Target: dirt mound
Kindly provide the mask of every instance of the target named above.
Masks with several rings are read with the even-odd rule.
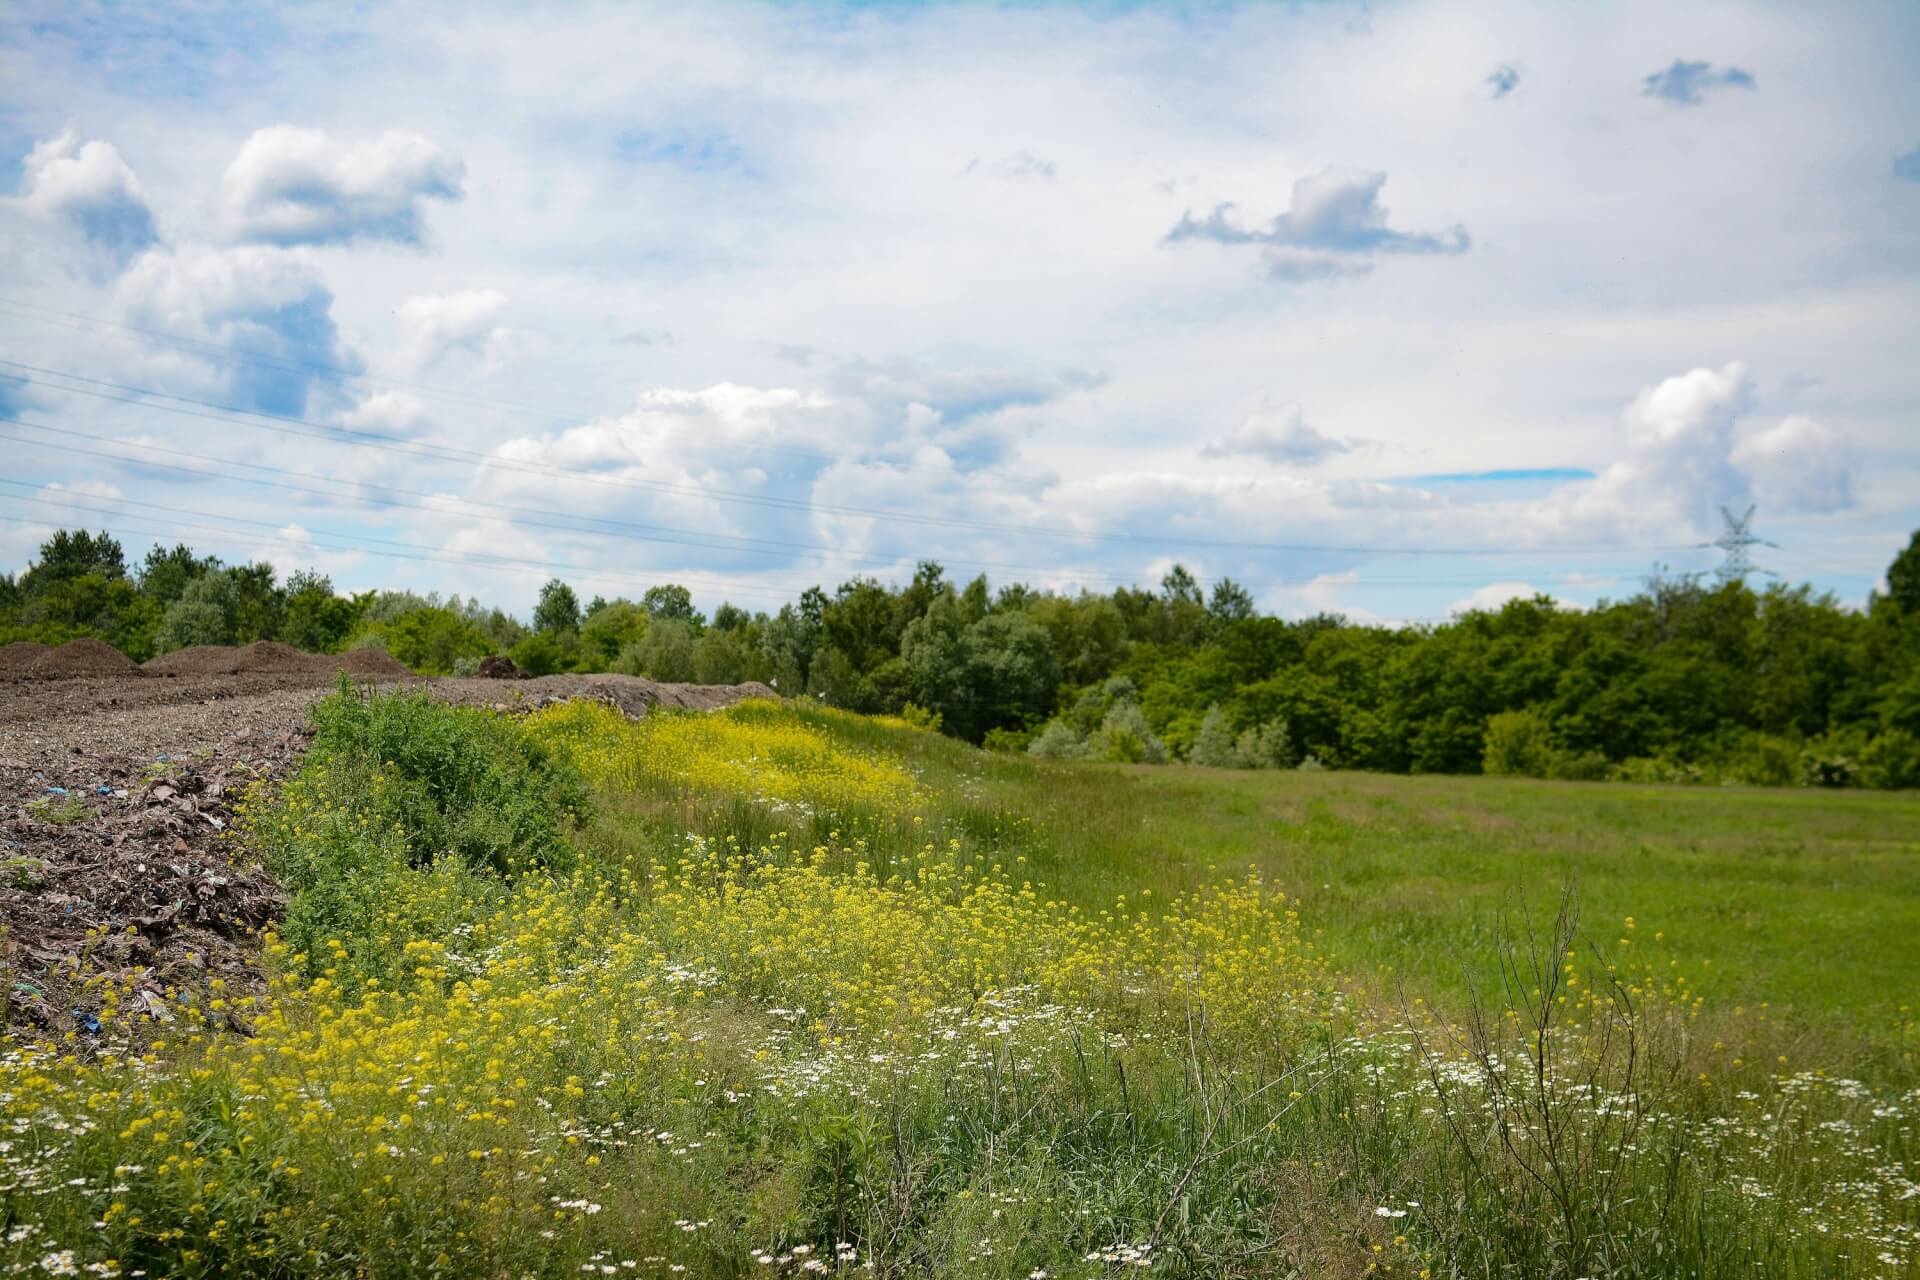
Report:
[[[148,673],[175,676],[197,676],[251,674],[325,675],[337,672],[384,678],[404,678],[414,673],[379,648],[357,649],[338,655],[308,653],[276,641],[261,640],[243,648],[207,645],[191,646],[156,657],[144,666]]]
[[[218,675],[235,673],[239,651],[232,646],[214,645],[193,645],[157,656],[143,666],[149,673],[167,675]]]
[[[325,655],[307,653],[277,641],[261,640],[234,651],[232,670],[236,672],[291,673],[324,672],[334,669],[334,662]]]
[[[481,677],[491,679],[528,679],[530,674],[519,668],[510,657],[496,655],[483,658],[479,664],[477,674]]]
[[[0,646],[0,678],[20,677],[27,675],[36,664],[52,651],[49,646],[34,641],[19,641]]]
[[[42,679],[139,675],[141,669],[121,652],[98,639],[81,637],[47,652],[26,671],[31,678]]]
[[[409,668],[383,650],[376,648],[353,649],[341,655],[322,659],[327,664],[322,670],[346,672],[352,674],[382,677],[405,678],[414,674]]]

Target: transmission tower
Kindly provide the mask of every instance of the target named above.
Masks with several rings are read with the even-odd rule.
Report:
[[[1722,585],[1732,582],[1744,582],[1749,575],[1757,573],[1775,577],[1772,571],[1753,565],[1748,549],[1756,545],[1778,548],[1777,544],[1753,534],[1750,527],[1757,507],[1750,505],[1744,514],[1737,517],[1725,506],[1719,507],[1726,527],[1721,537],[1706,545],[1723,549],[1724,559],[1714,574]]]

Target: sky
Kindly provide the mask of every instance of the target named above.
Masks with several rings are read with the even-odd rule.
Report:
[[[6,3],[0,49],[0,570],[19,570],[54,527],[109,528],[136,558],[155,541],[330,574],[337,588],[457,592],[525,615],[549,576],[607,598],[678,580],[703,604],[763,609],[859,574],[903,582],[918,561],[1064,591],[1155,584],[1171,564],[1245,583],[1266,612],[1423,622],[1541,591],[1574,607],[1631,594],[1651,572],[1711,572],[1723,518],[1754,506],[1755,563],[1860,605],[1920,521],[1920,18],[1912,4],[1463,3],[576,6],[545,12],[487,4],[139,7]]]

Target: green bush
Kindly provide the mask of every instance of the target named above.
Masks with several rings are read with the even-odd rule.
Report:
[[[1487,774],[1547,777],[1552,767],[1555,753],[1546,716],[1537,709],[1529,708],[1498,713],[1488,719],[1484,741],[1483,768]]]
[[[1869,741],[1859,754],[1860,779],[1863,785],[1880,789],[1905,789],[1920,788],[1920,737],[1898,728],[1885,731]]]
[[[512,647],[508,655],[515,664],[532,676],[545,676],[565,670],[569,666],[568,655],[561,642],[548,632],[535,632],[525,637]]]
[[[521,874],[572,866],[576,858],[566,830],[590,817],[587,789],[576,769],[531,739],[515,722],[478,709],[448,707],[421,690],[364,696],[343,684],[340,690],[311,709],[316,738],[300,769],[273,802],[249,804],[245,818],[250,842],[293,895],[280,931],[310,978],[332,971],[336,981],[386,980],[397,975],[405,946],[415,939],[445,939],[468,925]]]
[[[363,696],[343,683],[340,690],[308,712],[316,733],[311,751],[322,762],[359,759],[384,769],[390,784],[381,789],[381,816],[406,832],[411,864],[420,867],[442,853],[454,853],[473,866],[509,876],[532,868],[570,866],[574,856],[563,830],[566,821],[585,821],[590,803],[585,783],[571,763],[548,752],[514,723],[478,709],[447,706],[422,689]]]
[[[494,642],[476,622],[451,609],[432,605],[409,609],[385,619],[365,622],[353,647],[379,646],[405,665],[424,674],[449,674],[459,657],[482,658],[498,651]]]

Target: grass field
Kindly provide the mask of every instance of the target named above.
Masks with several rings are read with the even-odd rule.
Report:
[[[1625,937],[1688,965],[1697,985],[1723,1003],[1765,1003],[1819,1028],[1837,1023],[1880,1043],[1907,1035],[1920,995],[1920,795],[1806,790],[1719,789],[1368,774],[1057,768],[1008,771],[999,788],[1010,808],[1034,814],[1052,855],[1089,894],[1145,882],[1183,888],[1204,878],[1209,867],[1255,866],[1297,895],[1332,956],[1351,974],[1400,974],[1422,991],[1460,992],[1467,972],[1486,977],[1504,920],[1522,911],[1549,916],[1564,883],[1577,884],[1587,925],[1605,942]]]
[[[984,755],[937,736],[879,730],[869,740],[901,749],[931,784],[926,809],[938,823],[998,832],[1053,888],[1089,906],[1145,887],[1162,894],[1184,892],[1226,873],[1255,868],[1294,897],[1341,971],[1390,998],[1403,981],[1423,996],[1461,996],[1471,979],[1488,980],[1502,936],[1528,914],[1543,924],[1569,882],[1577,888],[1589,933],[1609,946],[1622,939],[1686,967],[1692,983],[1720,1004],[1768,1006],[1815,1037],[1842,1031],[1883,1048],[1918,1048],[1913,1023],[1920,1006],[1920,793],[1648,786],[1495,778],[1066,764]]]
[[[0,1261],[18,1275],[814,1275],[1053,1277],[1913,1277],[1920,1266],[1920,1107],[1912,1051],[1914,798],[1049,764],[979,752],[904,724],[770,702],[633,723],[597,704],[568,703],[519,720],[346,691],[314,711],[320,732],[297,777],[251,800],[238,842],[292,890],[265,998],[182,987],[159,1025],[103,970],[97,1041],[60,1047],[9,1041],[0,1060]],[[1562,908],[1571,875],[1584,927]]]

